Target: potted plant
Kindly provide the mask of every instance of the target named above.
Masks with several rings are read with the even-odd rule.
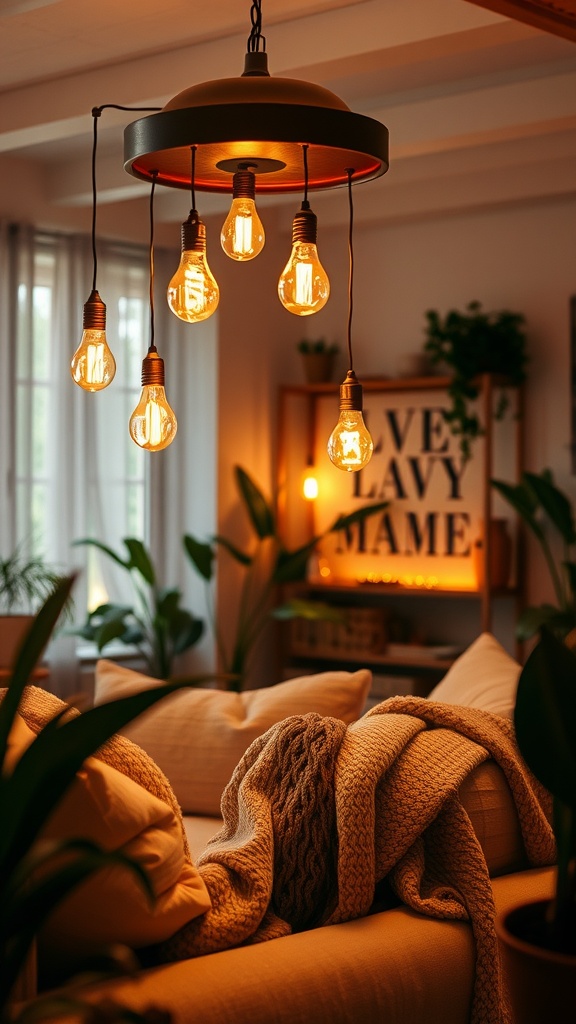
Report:
[[[41,558],[26,555],[20,546],[5,558],[0,558],[0,668],[7,670],[12,664],[16,650],[32,621],[35,612],[61,579],[61,574],[45,564]]]
[[[153,899],[147,877],[139,864],[118,851],[105,851],[92,842],[72,840],[43,844],[39,839],[42,828],[73,780],[82,763],[118,731],[160,699],[178,689],[182,684],[163,685],[93,708],[64,720],[54,719],[41,730],[16,763],[9,766],[7,760],[8,738],[32,671],[69,599],[74,578],[63,578],[56,586],[34,619],[15,661],[8,686],[0,702],[0,874],[0,1022],[12,1022],[17,1018],[12,1012],[16,984],[21,975],[36,934],[46,918],[72,888],[96,870],[114,864],[121,864],[135,873]],[[31,1008],[31,1019],[42,1019],[42,1007]]]
[[[536,635],[542,626],[546,626],[562,639],[576,627],[576,525],[574,512],[569,498],[555,483],[552,472],[545,468],[540,474],[524,472],[518,484],[510,484],[504,481],[493,479],[490,483],[511,506],[537,539],[545,561],[554,590],[556,604],[546,603],[525,608],[520,615],[516,628],[517,636],[521,639],[528,639]],[[554,549],[559,546],[561,553],[559,561],[555,558]],[[555,543],[551,545],[548,534],[551,529]]]
[[[339,350],[337,344],[328,344],[324,338],[313,341],[304,338],[298,343],[297,350],[301,353],[305,376],[307,383],[326,383],[332,381],[335,357]]]
[[[576,989],[576,653],[544,626],[539,641],[527,660],[520,674],[514,717],[518,746],[528,766],[553,797],[553,823],[558,859],[554,898],[550,901],[522,904],[499,918],[497,925],[514,1012],[516,1024],[535,1024],[544,1020],[552,1020],[557,1024],[570,1024],[574,1020]]]
[[[443,413],[454,434],[459,436],[462,454],[467,460],[471,453],[471,442],[483,432],[479,417],[469,406],[478,396],[478,387],[474,380],[481,374],[490,373],[505,377],[508,383],[516,385],[525,380],[527,359],[524,315],[505,310],[491,313],[484,312],[477,300],[468,304],[464,311],[449,310],[443,318],[437,310],[428,310],[425,315],[427,322],[424,349],[434,367],[446,367],[451,379],[448,389],[452,405]],[[496,418],[502,418],[508,405],[508,398],[503,388],[495,413]]]
[[[134,605],[105,603],[88,613],[85,623],[72,632],[94,643],[101,653],[110,642],[117,640],[136,648],[145,660],[149,674],[160,679],[170,679],[175,657],[185,652],[200,639],[204,628],[203,621],[181,606],[181,591],[177,588],[163,588],[159,586],[156,571],[149,551],[141,541],[135,538],[124,538],[127,555],[123,557],[108,546],[92,538],[75,540],[75,545],[91,545],[127,571],[133,584],[136,599]]]
[[[184,547],[193,567],[208,584],[212,581],[218,550],[225,550],[245,571],[231,651],[226,648],[224,633],[214,614],[212,589],[207,588],[208,616],[215,636],[223,672],[236,678],[231,688],[241,690],[254,648],[270,618],[272,602],[276,588],[285,584],[305,580],[309,560],[322,537],[329,533],[344,529],[388,507],[388,502],[366,506],[347,515],[339,516],[324,533],[314,537],[304,545],[296,549],[288,549],[279,534],[275,515],[271,504],[245,470],[236,465],[234,472],[238,491],[254,534],[253,542],[249,551],[243,551],[227,538],[217,535],[209,542],[203,542],[191,535],[184,536]],[[278,618],[310,617],[317,618],[319,614],[318,604],[311,602],[289,602],[272,612]],[[324,617],[333,617],[333,611],[326,607]]]

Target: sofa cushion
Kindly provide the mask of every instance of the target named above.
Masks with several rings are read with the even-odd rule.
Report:
[[[506,651],[491,633],[485,632],[480,635],[454,663],[440,682],[428,695],[430,700],[479,708],[502,716],[512,720],[513,716],[517,688],[521,667]]]
[[[146,871],[155,895],[153,906],[135,875],[124,867],[116,866],[100,870],[78,886],[61,902],[45,924],[39,942],[39,957],[43,980],[47,984],[94,954],[112,945],[120,944],[140,948],[163,940],[210,907],[210,899],[202,878],[188,855],[182,822],[175,810],[132,778],[96,757],[89,757],[43,829],[42,838],[56,840],[85,838],[108,850],[119,851],[138,862]],[[10,758],[13,764],[33,740],[38,728],[62,706],[58,700],[33,687],[27,687],[23,717],[17,716],[9,738]],[[34,692],[41,695],[35,709]],[[131,743],[142,759],[147,756]],[[126,763],[134,766],[136,760],[127,758]],[[52,712],[46,715],[47,699]]]
[[[151,756],[170,780],[184,813],[219,816],[220,799],[236,765],[252,741],[273,725],[292,715],[314,712],[350,723],[362,714],[372,679],[371,671],[363,669],[355,672],[335,671],[300,677],[266,688],[236,692],[205,689],[188,689],[173,695],[141,716],[123,731]],[[101,702],[157,685],[158,681],[104,659],[96,664],[95,703]]]

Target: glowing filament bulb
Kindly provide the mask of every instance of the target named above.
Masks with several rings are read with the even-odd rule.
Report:
[[[247,261],[253,259],[262,251],[265,241],[264,228],[256,210],[255,199],[255,174],[248,169],[243,168],[235,172],[233,179],[233,198],[230,210],[221,230],[221,244],[224,251],[230,258],[239,261]]]
[[[204,223],[200,221],[197,211],[193,209],[181,228],[181,257],[178,269],[170,281],[167,292],[168,304],[175,315],[185,322],[199,322],[209,317],[217,309],[219,301],[219,287],[208,265],[206,257],[206,229]]]
[[[319,260],[316,243],[317,235],[317,217],[310,209],[308,202],[304,199],[301,209],[294,218],[292,232],[292,249],[290,257],[278,282],[278,292],[280,300],[288,311],[300,316],[310,315],[322,309],[329,297],[330,291],[329,279]]]
[[[362,417],[362,389],[353,371],[349,370],[345,381],[340,388],[340,413],[338,421],[328,441],[327,450],[331,461],[338,468],[344,471],[359,471],[369,462],[373,452],[373,441]]]
[[[142,363],[142,390],[139,402],[130,418],[129,427],[131,437],[140,447],[150,451],[158,451],[167,447],[174,439],[177,429],[176,417],[167,400],[165,392],[164,363],[152,346]]]
[[[93,392],[101,390],[108,386],[115,376],[116,366],[114,357],[107,343],[105,330],[106,322],[106,308],[97,291],[93,290],[84,306],[83,315],[83,332],[80,344],[75,352],[71,362],[70,369],[73,380],[85,390]]]

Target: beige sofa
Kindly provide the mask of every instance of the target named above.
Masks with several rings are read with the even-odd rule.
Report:
[[[502,1019],[501,997],[478,997],[478,915],[473,929],[468,921],[427,916],[387,896],[356,919],[314,927],[261,942],[258,930],[239,944],[139,970],[136,976],[104,983],[91,990],[90,998],[109,998],[143,1011],[153,1005],[169,1012],[175,1024],[275,1024],[300,1022],[385,1022],[389,1024],[462,1024],[472,1020],[497,1022]],[[249,768],[263,754],[256,740],[263,734],[276,741],[277,722],[312,713],[345,723],[345,742],[363,731],[357,720],[366,706],[371,673],[363,671],[356,673],[325,673],[238,695],[217,691],[189,690],[168,699],[134,723],[126,733],[155,760],[170,781],[181,809],[192,861],[209,864],[201,868],[210,890],[211,855],[205,846],[223,824],[219,815],[221,794],[246,749],[246,768],[235,773],[228,804],[238,802],[241,812],[252,814]],[[457,794],[480,842],[491,876],[489,884],[497,913],[526,900],[551,896],[554,871],[549,846],[540,855],[540,867],[529,867],[516,806],[500,766],[485,757],[463,780]],[[456,706],[477,708],[510,720],[519,667],[489,634],[482,635],[457,662],[430,696],[440,715]],[[96,702],[104,701],[153,683],[138,674],[103,660],[97,665]],[[95,905],[106,901],[101,885],[83,905],[83,894],[55,927],[72,930],[58,955],[68,958],[93,918]],[[236,821],[233,843],[225,832],[222,857],[229,877],[241,834],[247,851],[254,844],[255,828],[253,820],[243,833]],[[193,912],[188,941],[204,943],[203,922],[214,912],[201,903]],[[143,962],[150,960],[150,948],[174,956],[169,936],[175,920],[169,907],[168,942],[152,946],[143,926],[141,941]],[[40,955],[57,950],[61,937],[51,928],[41,940]],[[480,900],[489,924],[493,917],[485,891]],[[493,947],[494,973],[489,984],[498,979],[497,949]],[[414,782],[414,797],[417,804],[419,781]],[[369,726],[380,719],[371,714]],[[256,811],[266,819],[267,808]]]

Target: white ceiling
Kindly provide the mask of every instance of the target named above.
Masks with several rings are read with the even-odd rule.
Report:
[[[391,167],[385,179],[361,187],[360,216],[403,218],[486,204],[551,199],[576,192],[576,44],[493,13],[464,0],[262,0],[262,14],[271,74],[314,81],[337,92],[353,109],[384,121],[390,130]],[[56,212],[90,204],[91,107],[113,102],[127,106],[158,106],[195,82],[241,74],[250,24],[250,0],[215,0],[204,4],[175,0],[0,0],[0,181],[17,180],[27,168],[36,173],[46,206]],[[99,203],[114,203],[115,217],[121,219],[134,203],[142,203],[148,188],[125,173],[122,166],[122,128],[140,115],[105,109],[99,122],[98,173]],[[168,222],[184,219],[182,193],[163,189],[156,202],[156,218]],[[340,217],[333,197],[321,196],[328,217]],[[222,209],[222,199],[209,196],[203,206]]]

